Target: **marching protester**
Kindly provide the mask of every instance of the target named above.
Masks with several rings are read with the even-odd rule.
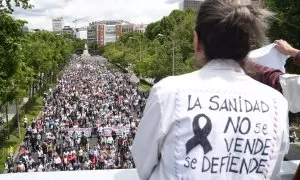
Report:
[[[27,119],[26,114],[23,119],[25,129],[27,126]]]
[[[194,47],[197,61],[199,65],[203,66],[200,70],[187,74],[165,78],[152,87],[148,101],[133,144],[132,151],[138,174],[141,180],[174,179],[229,179],[280,179],[280,170],[284,155],[287,153],[289,145],[288,114],[288,104],[282,94],[272,88],[257,81],[246,75],[247,70],[245,64],[253,42],[264,43],[266,39],[267,19],[272,16],[271,12],[254,6],[250,4],[243,4],[239,1],[221,0],[207,0],[202,3],[198,12],[194,35]]]
[[[59,79],[57,87],[50,92],[50,95],[45,98],[44,106],[40,116],[32,121],[31,124],[26,125],[24,116],[24,122],[27,131],[23,146],[21,146],[18,159],[18,163],[14,166],[9,158],[7,162],[7,172],[33,172],[54,171],[108,169],[133,168],[134,164],[130,149],[139,120],[141,112],[144,108],[147,94],[139,90],[136,84],[132,83],[129,76],[108,67],[98,59],[88,58],[80,58],[72,61],[69,65],[63,72],[63,76]]]

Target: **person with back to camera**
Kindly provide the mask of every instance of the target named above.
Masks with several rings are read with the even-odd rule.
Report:
[[[280,179],[280,170],[284,155],[288,152],[289,145],[288,116],[288,103],[281,93],[270,87],[257,81],[246,75],[244,69],[247,56],[253,43],[264,44],[266,40],[267,20],[273,15],[270,11],[232,0],[206,0],[199,8],[194,35],[194,46],[198,64],[203,66],[201,70],[178,76],[167,77],[153,86],[144,111],[144,115],[139,125],[132,149],[134,160],[140,180],[195,180],[199,179],[212,180],[242,180],[249,179],[262,180],[269,179],[273,180]]]

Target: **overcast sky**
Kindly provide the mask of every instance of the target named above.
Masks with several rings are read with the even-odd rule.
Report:
[[[28,21],[28,27],[31,29],[41,29],[52,30],[52,18],[63,16],[65,20],[65,25],[75,26],[72,22],[76,17],[78,19],[88,17],[87,19],[77,23],[77,27],[87,26],[89,22],[100,20],[125,20],[134,23],[142,23],[146,24],[160,19],[164,16],[167,16],[173,9],[178,9],[180,0],[30,0],[31,4],[35,6],[31,9],[24,10],[22,9],[16,9],[14,13],[15,17]]]

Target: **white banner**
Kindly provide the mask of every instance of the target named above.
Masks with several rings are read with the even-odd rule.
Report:
[[[70,128],[72,129],[67,129],[68,133],[68,134],[72,136],[75,131],[76,135],[77,136],[81,136],[82,132],[84,132],[84,135],[88,137],[91,137],[92,133],[92,128]]]

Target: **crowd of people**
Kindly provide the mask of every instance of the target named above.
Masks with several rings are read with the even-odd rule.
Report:
[[[14,161],[12,155],[9,156],[6,163],[6,169],[8,173],[19,172],[69,171],[75,170],[120,169],[134,168],[135,165],[130,151],[141,116],[146,103],[147,93],[140,91],[135,83],[130,81],[130,75],[121,73],[114,69],[110,68],[98,58],[78,58],[71,61],[67,67],[63,72],[63,76],[59,79],[56,88],[50,91],[49,95],[44,98],[44,105],[38,118],[33,120],[29,125],[26,115],[24,118],[24,125],[27,131],[24,143],[20,148],[17,161]]]

